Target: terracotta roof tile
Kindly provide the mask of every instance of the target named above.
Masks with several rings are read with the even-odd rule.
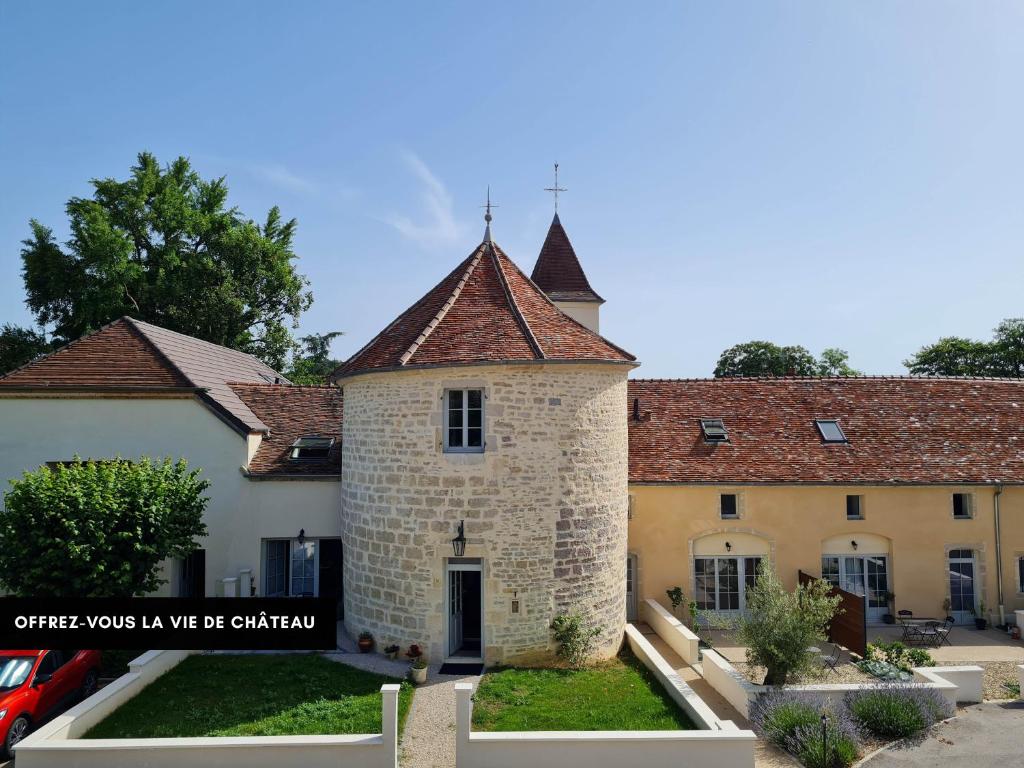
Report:
[[[629,459],[631,483],[725,483],[940,483],[1024,482],[1024,380],[861,377],[833,379],[803,379],[630,380],[629,388]],[[705,444],[701,433],[700,418],[722,418],[730,438],[727,444]],[[814,422],[818,419],[837,419],[849,443],[824,444]],[[633,399],[638,399],[641,421],[633,419]]]
[[[317,387],[240,383],[230,383],[231,390],[270,428],[269,434],[264,437],[248,468],[252,476],[340,476],[343,399],[341,390],[334,387]],[[289,459],[291,445],[299,438],[305,436],[335,437],[335,442],[327,462],[294,462]]]
[[[532,281],[553,300],[594,302],[603,303],[603,299],[592,289],[556,212],[553,219],[531,276]]]
[[[630,362],[635,358],[558,310],[537,286],[525,276],[496,244],[485,241],[443,280],[334,372],[332,379],[337,380],[363,371],[430,365],[448,365],[525,360],[564,360]]]
[[[0,378],[0,388],[60,389],[93,389],[165,390],[169,388],[202,389],[200,396],[213,407],[247,429],[261,431],[268,428],[238,397],[227,385],[227,381],[272,382],[276,380],[288,383],[278,373],[250,355],[130,318],[123,317],[39,360],[32,362]]]

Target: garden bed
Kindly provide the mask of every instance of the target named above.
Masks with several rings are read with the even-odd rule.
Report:
[[[833,672],[820,667],[815,668],[803,674],[791,675],[787,680],[788,684],[795,685],[866,683],[877,682],[876,678],[862,671],[853,663],[838,664]],[[747,679],[756,684],[763,684],[766,672],[765,668],[743,662],[730,662],[735,669]]]
[[[401,681],[361,670],[314,655],[191,656],[149,685],[84,735],[86,739],[221,736],[322,735],[380,733],[382,707],[380,686]],[[399,697],[399,726],[401,730],[413,695],[412,688],[404,682]]]
[[[672,700],[651,673],[629,651],[623,651],[618,658],[586,669],[499,669],[485,674],[475,692],[472,723],[474,731],[605,731],[638,730],[692,730],[697,728]]]

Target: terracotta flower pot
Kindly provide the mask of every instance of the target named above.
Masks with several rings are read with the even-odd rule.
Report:
[[[360,638],[358,641],[358,646],[361,653],[366,653],[370,652],[373,648],[374,643],[372,638]]]

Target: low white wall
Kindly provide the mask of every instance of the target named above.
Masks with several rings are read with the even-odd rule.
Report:
[[[1015,610],[1014,613],[1016,620],[1016,624],[1022,631],[1024,634],[1024,610]]]
[[[714,650],[705,649],[703,655],[700,672],[706,681],[738,711],[745,717],[749,717],[750,705],[765,688],[750,682],[741,674],[722,656]]]
[[[167,671],[195,652],[191,651],[149,651],[129,664],[129,672],[25,738],[15,749],[17,768],[180,768],[187,765],[208,768],[273,768],[283,765],[300,764],[307,768],[343,768],[347,766],[371,768],[397,768],[398,684],[382,685],[382,734],[249,737],[212,737],[113,739],[85,739],[81,736]]]
[[[699,662],[699,637],[685,626],[672,614],[655,600],[649,598],[645,600],[646,608],[645,616],[647,622],[659,637],[688,664],[692,666]]]
[[[1019,687],[1019,698],[1024,699],[1024,665],[1017,665],[1017,671]]]
[[[677,673],[634,625],[626,624],[626,637],[632,651],[655,676],[676,703],[701,730],[722,730],[735,729],[735,725],[730,721],[721,721],[708,706]]]
[[[755,736],[751,731],[730,730],[664,731],[606,731],[584,732],[575,731],[535,732],[471,732],[473,683],[456,683],[456,768],[521,768],[525,765],[542,766],[558,765],[562,768],[621,768],[625,765],[640,765],[651,768],[753,768]]]
[[[925,683],[940,690],[953,704],[962,703],[975,703],[983,701],[983,668],[979,666],[947,666],[943,667],[921,667],[912,669],[915,681]]]

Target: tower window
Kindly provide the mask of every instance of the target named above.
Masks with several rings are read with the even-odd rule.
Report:
[[[444,451],[449,452],[484,452],[483,429],[483,406],[484,398],[482,389],[453,389],[445,391],[444,406]]]
[[[721,494],[720,499],[720,510],[721,518],[725,519],[738,517],[738,501],[737,494]]]
[[[847,439],[837,420],[826,420],[820,419],[815,422],[823,441],[827,443],[846,443]]]
[[[321,462],[327,460],[335,439],[332,437],[304,436],[295,441],[291,447],[289,457],[290,461],[303,462]]]
[[[709,443],[728,442],[728,434],[722,419],[715,418],[709,419],[701,419],[700,422],[704,440]]]

